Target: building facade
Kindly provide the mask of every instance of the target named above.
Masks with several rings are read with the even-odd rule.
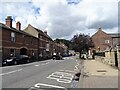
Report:
[[[39,39],[38,48],[38,53],[40,57],[45,58],[51,58],[53,55],[53,53],[61,53],[61,55],[67,54],[66,53],[68,48],[62,43],[57,43],[53,41],[51,37],[47,34],[47,31],[44,31],[44,32],[41,30],[36,28],[29,24],[27,28],[24,29],[25,32],[31,34]]]
[[[2,33],[2,37],[0,41],[2,42],[2,59],[4,59],[8,58],[12,56],[25,55],[27,55],[31,57],[34,56],[37,58],[38,58],[38,38],[35,37],[21,30],[21,23],[19,22],[16,23],[16,28],[13,28],[12,25],[12,17],[10,16],[9,15],[6,19],[6,24],[2,24],[2,22],[0,28],[1,28],[0,32]]]
[[[67,49],[67,47],[62,43],[57,43],[53,41],[51,37],[47,34],[47,31],[44,31],[44,32],[41,30],[36,28],[29,24],[28,27],[27,27],[23,30],[21,30],[21,23],[19,22],[16,23],[16,28],[13,28],[12,25],[12,17],[10,16],[9,15],[6,19],[6,20],[5,24],[1,23],[0,24],[0,35],[1,33],[0,42],[0,50],[2,58],[1,60],[8,58],[12,56],[18,57],[16,56],[21,55],[28,55],[30,57],[35,57],[35,60],[39,59],[40,60],[42,59],[40,58],[47,59],[52,57],[54,52],[58,53],[58,52],[62,54],[63,56],[66,53]]]
[[[43,58],[48,58],[52,57],[53,51],[53,45],[54,43],[52,39],[48,36],[47,31],[43,32],[42,30],[36,28],[29,24],[27,28],[24,29],[24,32],[31,34],[37,38],[38,38],[39,42],[38,40],[38,55]]]
[[[103,31],[102,28],[99,28],[97,32],[92,36],[92,40],[94,44],[95,47],[94,48],[95,51],[104,51],[108,49],[113,48],[113,49],[118,45],[120,44],[119,39],[120,41],[120,37],[119,34],[109,34]]]

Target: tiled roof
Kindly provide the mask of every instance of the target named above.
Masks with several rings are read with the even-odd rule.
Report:
[[[0,28],[4,28],[12,31],[24,34],[30,36],[34,37],[34,36],[21,30],[16,30],[18,29],[11,27],[13,28],[11,28],[6,25],[2,23],[0,23]],[[35,36],[35,38],[36,38],[36,37]]]
[[[53,41],[51,37],[43,32],[42,30],[38,29],[33,26],[29,24],[28,26],[30,26],[36,30],[37,31],[41,33],[48,38]]]

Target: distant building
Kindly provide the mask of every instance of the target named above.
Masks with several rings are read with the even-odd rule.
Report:
[[[94,46],[94,50],[99,51],[105,51],[107,49],[114,48],[118,45],[120,45],[120,41],[119,43],[120,39],[120,34],[109,34],[103,31],[102,28],[97,29],[99,30],[92,36],[92,38],[95,48]]]

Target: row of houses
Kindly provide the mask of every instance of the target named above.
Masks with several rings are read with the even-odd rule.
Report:
[[[37,59],[42,58],[40,57],[45,58],[49,58],[53,55],[54,51],[56,53],[61,53],[63,55],[67,53],[67,48],[68,50],[67,46],[66,46],[62,43],[57,43],[53,41],[51,37],[47,34],[47,31],[44,31],[44,32],[41,30],[36,28],[29,24],[24,30],[21,30],[21,23],[19,22],[16,23],[16,28],[12,27],[12,17],[10,16],[9,15],[6,19],[6,20],[5,24],[1,23],[0,24],[0,32],[1,36],[0,41],[1,45],[0,43],[0,51],[2,55],[1,55],[2,57],[0,58],[5,59],[11,56],[11,55],[14,56],[23,55],[27,55],[31,57],[33,57],[33,56]]]

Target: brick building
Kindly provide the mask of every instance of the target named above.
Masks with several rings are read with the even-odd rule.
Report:
[[[23,55],[27,55],[31,57],[34,56],[37,58],[38,56],[38,38],[35,37],[21,30],[21,23],[19,22],[16,23],[16,28],[13,28],[12,25],[12,17],[10,16],[9,15],[6,19],[6,24],[4,24],[0,23],[0,29],[1,27],[0,33],[2,34],[2,38],[0,38],[1,39],[0,42],[2,43],[1,47],[2,51],[2,59],[5,59],[11,56],[11,55],[14,56]]]
[[[43,32],[43,31],[36,28],[29,24],[28,27],[27,27],[23,30],[21,30],[21,23],[19,22],[16,23],[16,28],[13,28],[12,25],[12,18],[13,17],[9,16],[6,18],[6,22],[5,24],[1,23],[0,24],[0,35],[1,33],[0,42],[0,53],[2,57],[0,57],[2,62],[3,58],[4,59],[8,58],[12,56],[25,55],[29,55],[27,56],[34,57],[32,56],[36,57],[36,61],[39,58],[47,59],[52,57],[52,56],[54,52],[58,53],[59,51],[63,56],[66,53],[67,49],[67,47],[62,43],[57,43],[53,41],[47,33],[47,31]]]
[[[30,34],[34,36],[39,39],[38,47],[39,45],[38,52],[39,56],[43,58],[51,58],[54,52],[58,53],[59,52],[63,54],[67,52],[64,51],[67,51],[67,47],[61,43],[57,43],[53,41],[47,33],[47,31],[44,31],[44,32],[41,30],[36,28],[29,24],[28,27],[27,26],[24,30],[25,32]]]
[[[58,54],[59,53],[63,56],[68,54],[68,47],[64,44],[62,42],[58,43],[56,41],[53,47],[54,51],[54,52]]]
[[[120,37],[119,34],[109,34],[103,31],[102,32],[102,28],[99,28],[98,30],[92,37],[93,42],[95,46],[94,49],[97,51],[106,51],[104,50],[111,48],[115,48],[119,43],[120,45],[119,39],[120,41]]]
[[[28,27],[27,27],[23,30],[27,33],[31,34],[37,38],[38,38],[39,41],[38,46],[38,52],[39,50],[38,55],[41,57],[46,58],[50,58],[52,56],[53,52],[53,45],[54,43],[52,39],[48,36],[47,31],[43,32],[42,30],[36,28],[29,24]]]

